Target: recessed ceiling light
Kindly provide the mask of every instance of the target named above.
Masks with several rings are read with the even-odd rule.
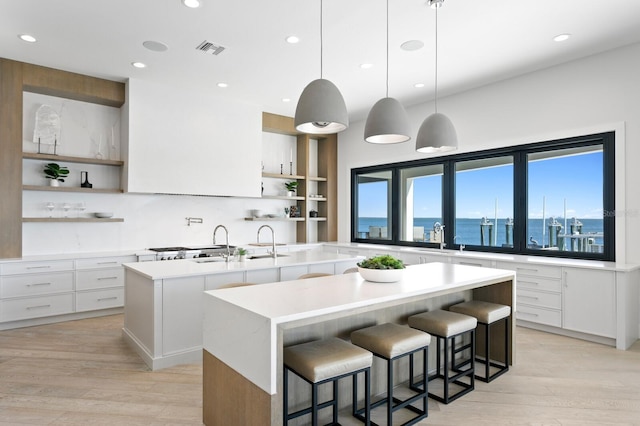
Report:
[[[417,88],[421,88],[425,87],[425,84],[423,83],[418,83],[414,84],[414,87]]]
[[[143,46],[149,50],[157,52],[163,52],[168,50],[168,46],[165,44],[160,42],[149,40],[150,41],[145,41],[143,42]]]
[[[291,101],[291,99],[289,98],[282,98],[282,102],[285,102],[286,103]]]
[[[552,39],[556,42],[560,42],[568,40],[571,36],[571,34],[561,34],[556,36]]]
[[[301,40],[297,37],[298,36],[292,35],[290,36],[289,36],[285,39],[287,43],[294,44],[298,43]]]
[[[200,7],[201,3],[200,0],[182,0],[182,3],[187,7],[192,8],[196,8]]]
[[[26,42],[33,43],[37,41],[37,40],[34,36],[27,34],[21,34],[17,36],[22,40]]]
[[[363,69],[369,69],[373,67],[373,64],[369,63],[362,63],[361,65],[360,63],[360,68]]]
[[[132,62],[131,65],[137,68],[145,68],[146,66],[147,65],[141,62]]]
[[[217,82],[217,86],[221,88],[225,88],[228,87],[228,84],[223,82],[219,82],[218,84]]]
[[[408,40],[401,44],[401,49],[405,50],[406,51],[413,51],[418,50],[424,47],[424,43],[422,41],[418,40]]]

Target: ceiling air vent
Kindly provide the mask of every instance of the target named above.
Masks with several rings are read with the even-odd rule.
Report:
[[[216,44],[205,40],[196,47],[197,50],[207,53],[211,53],[213,55],[217,55],[221,53],[221,52],[225,50],[225,47]]]

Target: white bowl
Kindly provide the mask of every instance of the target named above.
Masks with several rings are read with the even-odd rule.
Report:
[[[113,216],[113,212],[95,212],[94,215],[98,218],[110,218]]]
[[[402,279],[404,269],[389,269],[385,270],[379,269],[370,269],[358,267],[358,271],[363,278],[368,281],[385,283],[396,282]]]

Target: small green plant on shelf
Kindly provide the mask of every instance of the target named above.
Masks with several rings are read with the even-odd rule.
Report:
[[[393,257],[389,255],[382,255],[363,260],[357,264],[359,267],[367,269],[404,269],[405,267],[404,263],[400,260]]]
[[[44,169],[45,177],[52,180],[51,182],[52,186],[57,186],[58,182],[64,182],[64,179],[68,176],[69,172],[68,167],[61,166],[56,163],[47,163]]]
[[[243,248],[239,247],[241,248],[238,248],[238,253],[241,257],[242,256],[247,254],[247,250]]]
[[[288,192],[296,192],[298,184],[298,182],[296,181],[288,181],[290,182],[285,182],[284,184]]]

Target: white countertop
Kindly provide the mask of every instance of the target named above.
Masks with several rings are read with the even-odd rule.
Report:
[[[446,249],[442,250],[437,249],[375,244],[342,242],[330,242],[324,244],[327,246],[372,250],[385,251],[400,253],[425,254],[436,256],[445,256],[464,259],[475,259],[547,265],[597,269],[618,271],[625,272],[640,269],[640,265],[605,261],[539,256],[522,255],[503,253],[464,251]]]
[[[375,310],[419,299],[454,293],[497,283],[514,280],[516,274],[511,271],[435,262],[407,267],[401,281],[393,283],[378,283],[365,281],[358,272],[324,277],[209,291],[205,292],[205,315],[203,339],[203,347],[210,353],[270,394],[276,393],[277,374],[278,328],[298,325],[306,321],[322,321],[330,318],[353,314],[357,310]],[[234,327],[228,327],[228,318],[234,318]]]
[[[303,264],[326,263],[333,263],[337,261],[346,261],[354,259],[358,256],[328,253],[317,250],[304,250],[302,251],[286,252],[276,258],[249,259],[243,262],[226,262],[222,261],[200,262],[190,259],[133,263],[125,263],[124,267],[128,269],[153,280],[191,276],[205,275],[228,272],[271,268]]]

